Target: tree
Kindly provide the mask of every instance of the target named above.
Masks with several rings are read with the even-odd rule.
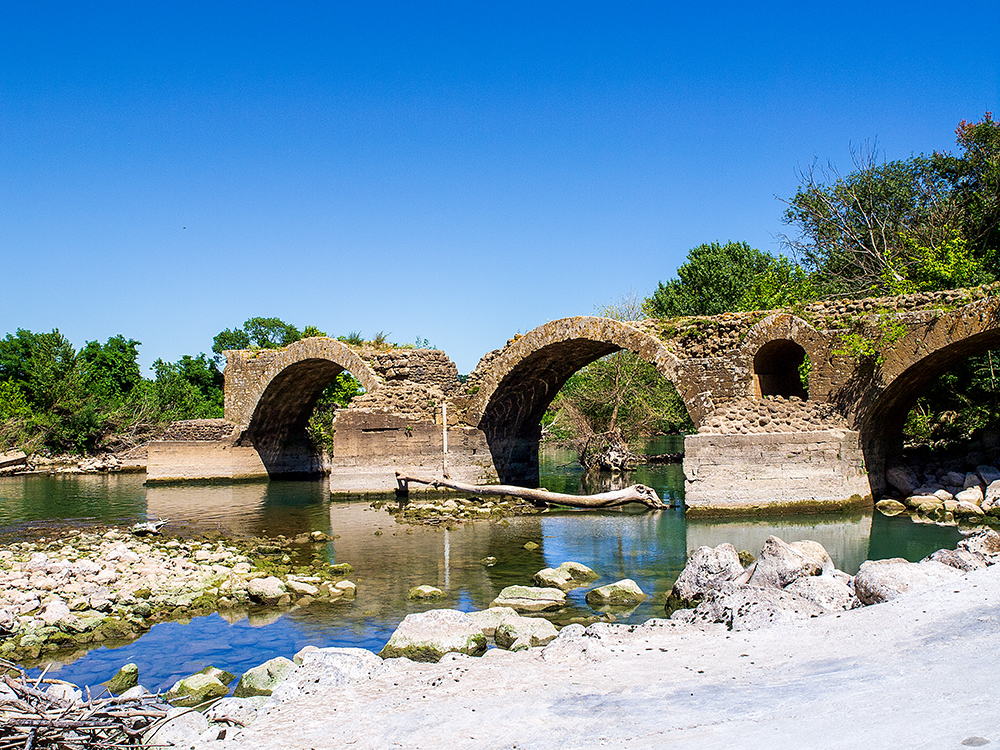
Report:
[[[301,333],[295,326],[277,318],[253,317],[244,322],[241,329],[225,329],[214,337],[212,349],[216,362],[221,362],[224,351],[255,348],[270,349],[286,346],[305,337],[327,335],[314,326],[308,325]]]
[[[155,361],[152,368],[155,374],[154,391],[158,411],[172,419],[205,418],[219,418],[223,416],[224,396],[224,378],[214,362],[201,353],[196,358],[185,354],[177,363],[168,363],[161,359]]]
[[[108,339],[104,346],[96,341],[86,342],[79,355],[84,371],[84,386],[91,395],[96,397],[102,402],[119,404],[125,401],[133,390],[142,380],[138,362],[138,347],[141,343],[132,339],[127,340],[120,334]]]
[[[800,174],[801,184],[793,198],[788,201],[783,221],[799,230],[795,237],[784,236],[784,242],[813,274],[823,293],[861,296],[938,289],[989,282],[996,279],[1000,180],[1000,129],[989,112],[980,123],[961,122],[955,134],[962,153],[957,156],[941,153],[888,162],[882,160],[875,145],[852,150],[853,171],[842,176],[832,164],[824,168],[811,167]]]
[[[807,275],[787,259],[775,257],[751,247],[746,242],[728,242],[724,245],[714,242],[697,246],[688,253],[686,262],[677,269],[677,278],[660,284],[644,304],[645,312],[656,317],[676,317],[690,315],[712,315],[741,310],[758,309],[758,305],[777,306],[795,301],[810,293]]]
[[[621,350],[589,364],[570,377],[548,408],[542,422],[545,431],[560,438],[574,440],[584,466],[590,455],[610,447],[619,450],[631,445],[638,450],[652,435],[694,431],[685,405],[672,383],[661,375],[653,365],[629,351]],[[634,320],[643,316],[643,305],[633,294],[599,310],[603,316],[621,320]]]

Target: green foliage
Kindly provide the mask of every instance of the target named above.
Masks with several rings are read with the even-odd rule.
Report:
[[[198,418],[219,418],[223,417],[224,395],[224,379],[216,364],[202,353],[195,357],[184,355],[177,363],[168,363],[161,359],[155,361],[152,368],[155,374],[151,389],[151,395],[155,400],[156,409],[163,421]]]
[[[654,366],[628,351],[620,351],[591,363],[573,375],[559,392],[547,411],[541,423],[549,435],[558,439],[577,438],[619,430],[634,447],[639,447],[652,435],[693,432],[694,428],[683,401],[670,381],[662,377]]]
[[[342,372],[336,378],[322,393],[307,426],[307,433],[314,446],[324,447],[328,450],[332,450],[334,429],[333,424],[337,409],[345,409],[355,397],[365,392],[362,386],[350,373]]]
[[[242,328],[226,329],[214,336],[212,350],[216,361],[221,362],[224,350],[256,349],[271,349],[283,347],[307,337],[327,335],[311,324],[301,331],[293,325],[278,318],[253,317],[244,322]]]
[[[778,258],[751,247],[746,242],[729,242],[725,244],[710,243],[697,246],[689,252],[686,262],[677,269],[677,278],[660,284],[643,305],[644,312],[655,317],[676,317],[694,315],[715,315],[727,312],[770,309],[813,297],[814,291],[810,277],[800,268],[784,257]]]
[[[914,237],[904,237],[902,255],[909,267],[908,278],[902,280],[886,279],[886,286],[894,294],[903,294],[918,291],[931,291],[943,289],[970,287],[991,282],[994,276],[987,270],[985,261],[973,255],[968,241],[955,230],[946,226],[942,240],[935,247],[924,246]]]
[[[809,381],[812,369],[812,360],[806,352],[798,368],[799,378],[803,388],[808,394],[809,386]]]
[[[1000,351],[991,351],[981,355],[970,357],[946,373],[920,396],[909,414],[903,430],[905,440],[910,444],[925,445],[935,448],[948,449],[965,444],[987,430],[995,430],[1000,420],[1000,391],[997,379],[1000,374]]]
[[[30,418],[32,414],[31,408],[17,383],[12,381],[0,381],[0,421],[15,419],[21,420]]]
[[[862,329],[840,334],[841,347],[834,349],[832,353],[837,356],[850,356],[857,362],[869,361],[880,367],[884,362],[886,349],[903,338],[908,330],[905,324],[900,321],[889,311],[880,311],[874,318],[861,321]]]
[[[962,154],[934,153],[891,162],[880,162],[875,147],[854,152],[854,171],[843,176],[833,167],[806,170],[795,196],[787,204],[784,221],[798,229],[797,237],[785,237],[786,244],[813,274],[822,293],[860,295],[943,289],[997,280],[997,254],[1000,238],[1000,126],[989,113],[978,123],[961,122],[955,134]]]
[[[311,325],[307,325],[302,331],[301,338],[321,337],[325,337],[328,335],[319,329],[315,326]]]
[[[87,342],[78,354],[84,371],[84,388],[100,401],[117,404],[125,402],[131,393],[142,380],[137,361],[139,342],[119,335],[108,339],[104,346],[95,341]]]
[[[359,331],[352,331],[346,336],[337,337],[339,340],[350,345],[358,346],[363,345],[365,341],[362,335]]]

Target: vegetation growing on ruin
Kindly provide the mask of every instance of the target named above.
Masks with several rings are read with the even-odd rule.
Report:
[[[781,238],[792,259],[771,256],[742,242],[710,243],[693,248],[673,279],[661,283],[643,304],[647,314],[664,318],[789,307],[801,311],[806,303],[827,299],[853,299],[937,291],[996,283],[1000,278],[1000,125],[988,111],[979,122],[962,121],[955,130],[957,153],[937,152],[886,162],[875,143],[852,150],[853,168],[844,174],[833,164],[814,164],[800,171],[800,184],[794,196],[785,202],[784,220],[790,231]],[[937,443],[966,440],[1000,418],[995,376],[996,351],[970,358],[918,399],[905,428],[910,440]],[[880,364],[884,349],[906,334],[904,325],[876,311],[841,321],[841,354]],[[667,338],[690,335],[690,330],[671,320]]]

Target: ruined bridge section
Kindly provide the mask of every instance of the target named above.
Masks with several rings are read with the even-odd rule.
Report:
[[[183,437],[208,433],[176,424],[172,439],[151,445],[148,479],[277,477],[329,473],[333,491],[391,490],[394,470],[448,471],[456,480],[537,484],[539,424],[547,405],[572,374],[592,361],[624,349],[650,362],[677,388],[699,432],[685,439],[686,502],[691,509],[715,512],[780,503],[813,507],[867,501],[884,489],[884,471],[900,451],[902,425],[917,396],[933,381],[964,358],[1000,347],[1000,317],[995,286],[888,298],[820,302],[788,310],[628,322],[585,316],[548,322],[485,356],[464,383],[443,351],[353,347],[328,338],[307,339],[280,350],[227,352],[225,418],[209,430],[216,440]],[[335,416],[333,445],[320,452],[307,441],[304,427],[322,390],[346,369],[367,391]],[[448,408],[448,454],[444,456],[443,409]],[[875,352],[868,357],[851,345],[864,341]]]

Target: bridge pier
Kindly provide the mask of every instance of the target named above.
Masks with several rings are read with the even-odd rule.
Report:
[[[830,510],[872,504],[872,496],[858,432],[850,430],[816,430],[818,431],[744,434],[695,434],[686,437],[684,462],[685,484],[685,502],[691,515],[721,515],[759,510]]]

